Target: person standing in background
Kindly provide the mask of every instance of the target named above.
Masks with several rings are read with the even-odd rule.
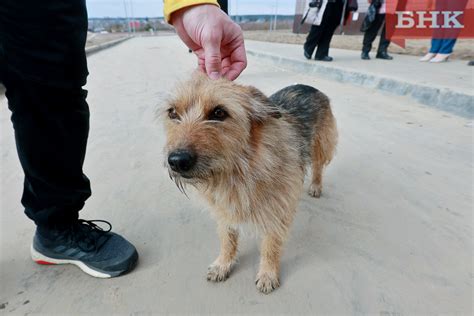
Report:
[[[426,62],[437,63],[446,62],[449,58],[453,51],[454,46],[461,29],[452,29],[438,28],[433,31],[433,37],[431,43],[431,47],[428,53],[419,60],[422,62]],[[466,7],[468,0],[437,0],[435,6],[435,11],[443,12],[446,11],[452,12],[457,11],[464,11]],[[429,10],[434,6],[431,0],[428,5]],[[444,17],[441,17],[440,25],[444,25]]]
[[[366,60],[370,60],[369,54],[372,48],[372,45],[380,29],[382,28],[379,45],[377,51],[376,58],[380,59],[391,60],[394,58],[389,55],[387,51],[390,41],[386,37],[385,19],[386,17],[386,5],[385,0],[369,0],[370,4],[376,7],[376,12],[375,19],[367,30],[364,35],[363,42],[363,46],[361,55],[361,59]]]
[[[334,33],[341,21],[344,7],[344,0],[312,0],[310,3],[310,10],[313,14],[307,17],[307,23],[313,23],[304,45],[304,55],[306,59],[311,59],[315,49],[317,48],[315,60],[330,62],[334,59],[329,56],[329,47]]]
[[[422,62],[426,62],[437,63],[446,62],[449,58],[453,51],[457,39],[441,38],[432,38],[429,52],[419,60]]]

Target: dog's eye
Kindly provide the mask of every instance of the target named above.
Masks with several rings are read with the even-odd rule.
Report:
[[[224,110],[221,106],[217,106],[210,114],[209,116],[209,120],[223,121],[224,120],[228,117],[228,114],[225,109]]]
[[[175,108],[172,108],[168,109],[168,117],[173,120],[178,119],[179,117],[177,113]]]

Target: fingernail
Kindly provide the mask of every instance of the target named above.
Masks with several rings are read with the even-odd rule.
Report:
[[[211,72],[209,75],[209,76],[212,80],[216,80],[220,78],[221,76],[219,72]]]

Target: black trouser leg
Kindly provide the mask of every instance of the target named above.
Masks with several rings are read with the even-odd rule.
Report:
[[[84,202],[91,194],[89,181],[82,171],[85,156],[89,127],[89,109],[85,100],[87,93],[80,88],[73,89],[55,88],[10,77],[5,81],[6,93],[12,115],[11,119],[14,127],[17,150],[25,176],[22,200],[27,216],[42,226],[59,226],[77,219],[79,210],[84,206]]]
[[[316,25],[312,25],[309,33],[306,39],[306,41],[304,45],[304,50],[311,56],[312,56],[316,47],[319,43],[322,35],[323,33],[323,28],[320,26]]]
[[[322,58],[329,55],[329,50],[331,41],[335,31],[339,25],[342,15],[343,5],[343,1],[338,0],[334,3],[328,3],[325,10],[321,24],[322,29],[323,27],[322,35],[320,39],[316,53],[316,58]]]
[[[222,10],[227,14],[228,14],[228,0],[218,0],[218,3]]]
[[[331,42],[333,35],[339,24],[335,24],[333,23],[332,25],[328,25],[325,30],[322,36],[316,52],[316,58],[322,58],[329,55],[330,42]]]
[[[78,218],[78,213],[91,193],[89,181],[82,171],[85,156],[89,127],[89,110],[86,101],[87,92],[81,88],[87,76],[87,67],[84,49],[87,30],[87,14],[84,0],[67,1],[59,0],[46,0],[42,1],[30,0],[17,1],[13,0],[0,0],[0,63],[1,77],[4,82],[14,130],[17,150],[25,176],[22,200],[26,213],[37,225],[46,227],[66,225]]]
[[[374,21],[368,30],[365,32],[363,40],[363,46],[362,51],[368,53],[370,52],[372,48],[372,44],[377,36],[378,33],[380,28],[384,23],[385,19],[385,14],[376,14],[375,20]]]
[[[385,13],[384,15],[384,23],[382,23],[382,30],[380,38],[380,40],[378,48],[378,53],[382,53],[387,52],[388,48],[388,47],[390,44],[390,39],[389,41],[386,37],[385,16]]]

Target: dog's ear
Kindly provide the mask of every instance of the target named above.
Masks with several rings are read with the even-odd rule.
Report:
[[[259,122],[263,122],[270,118],[281,118],[281,113],[279,110],[261,91],[254,87],[250,86],[246,87],[248,92],[251,105],[251,110],[250,108],[252,119]]]

